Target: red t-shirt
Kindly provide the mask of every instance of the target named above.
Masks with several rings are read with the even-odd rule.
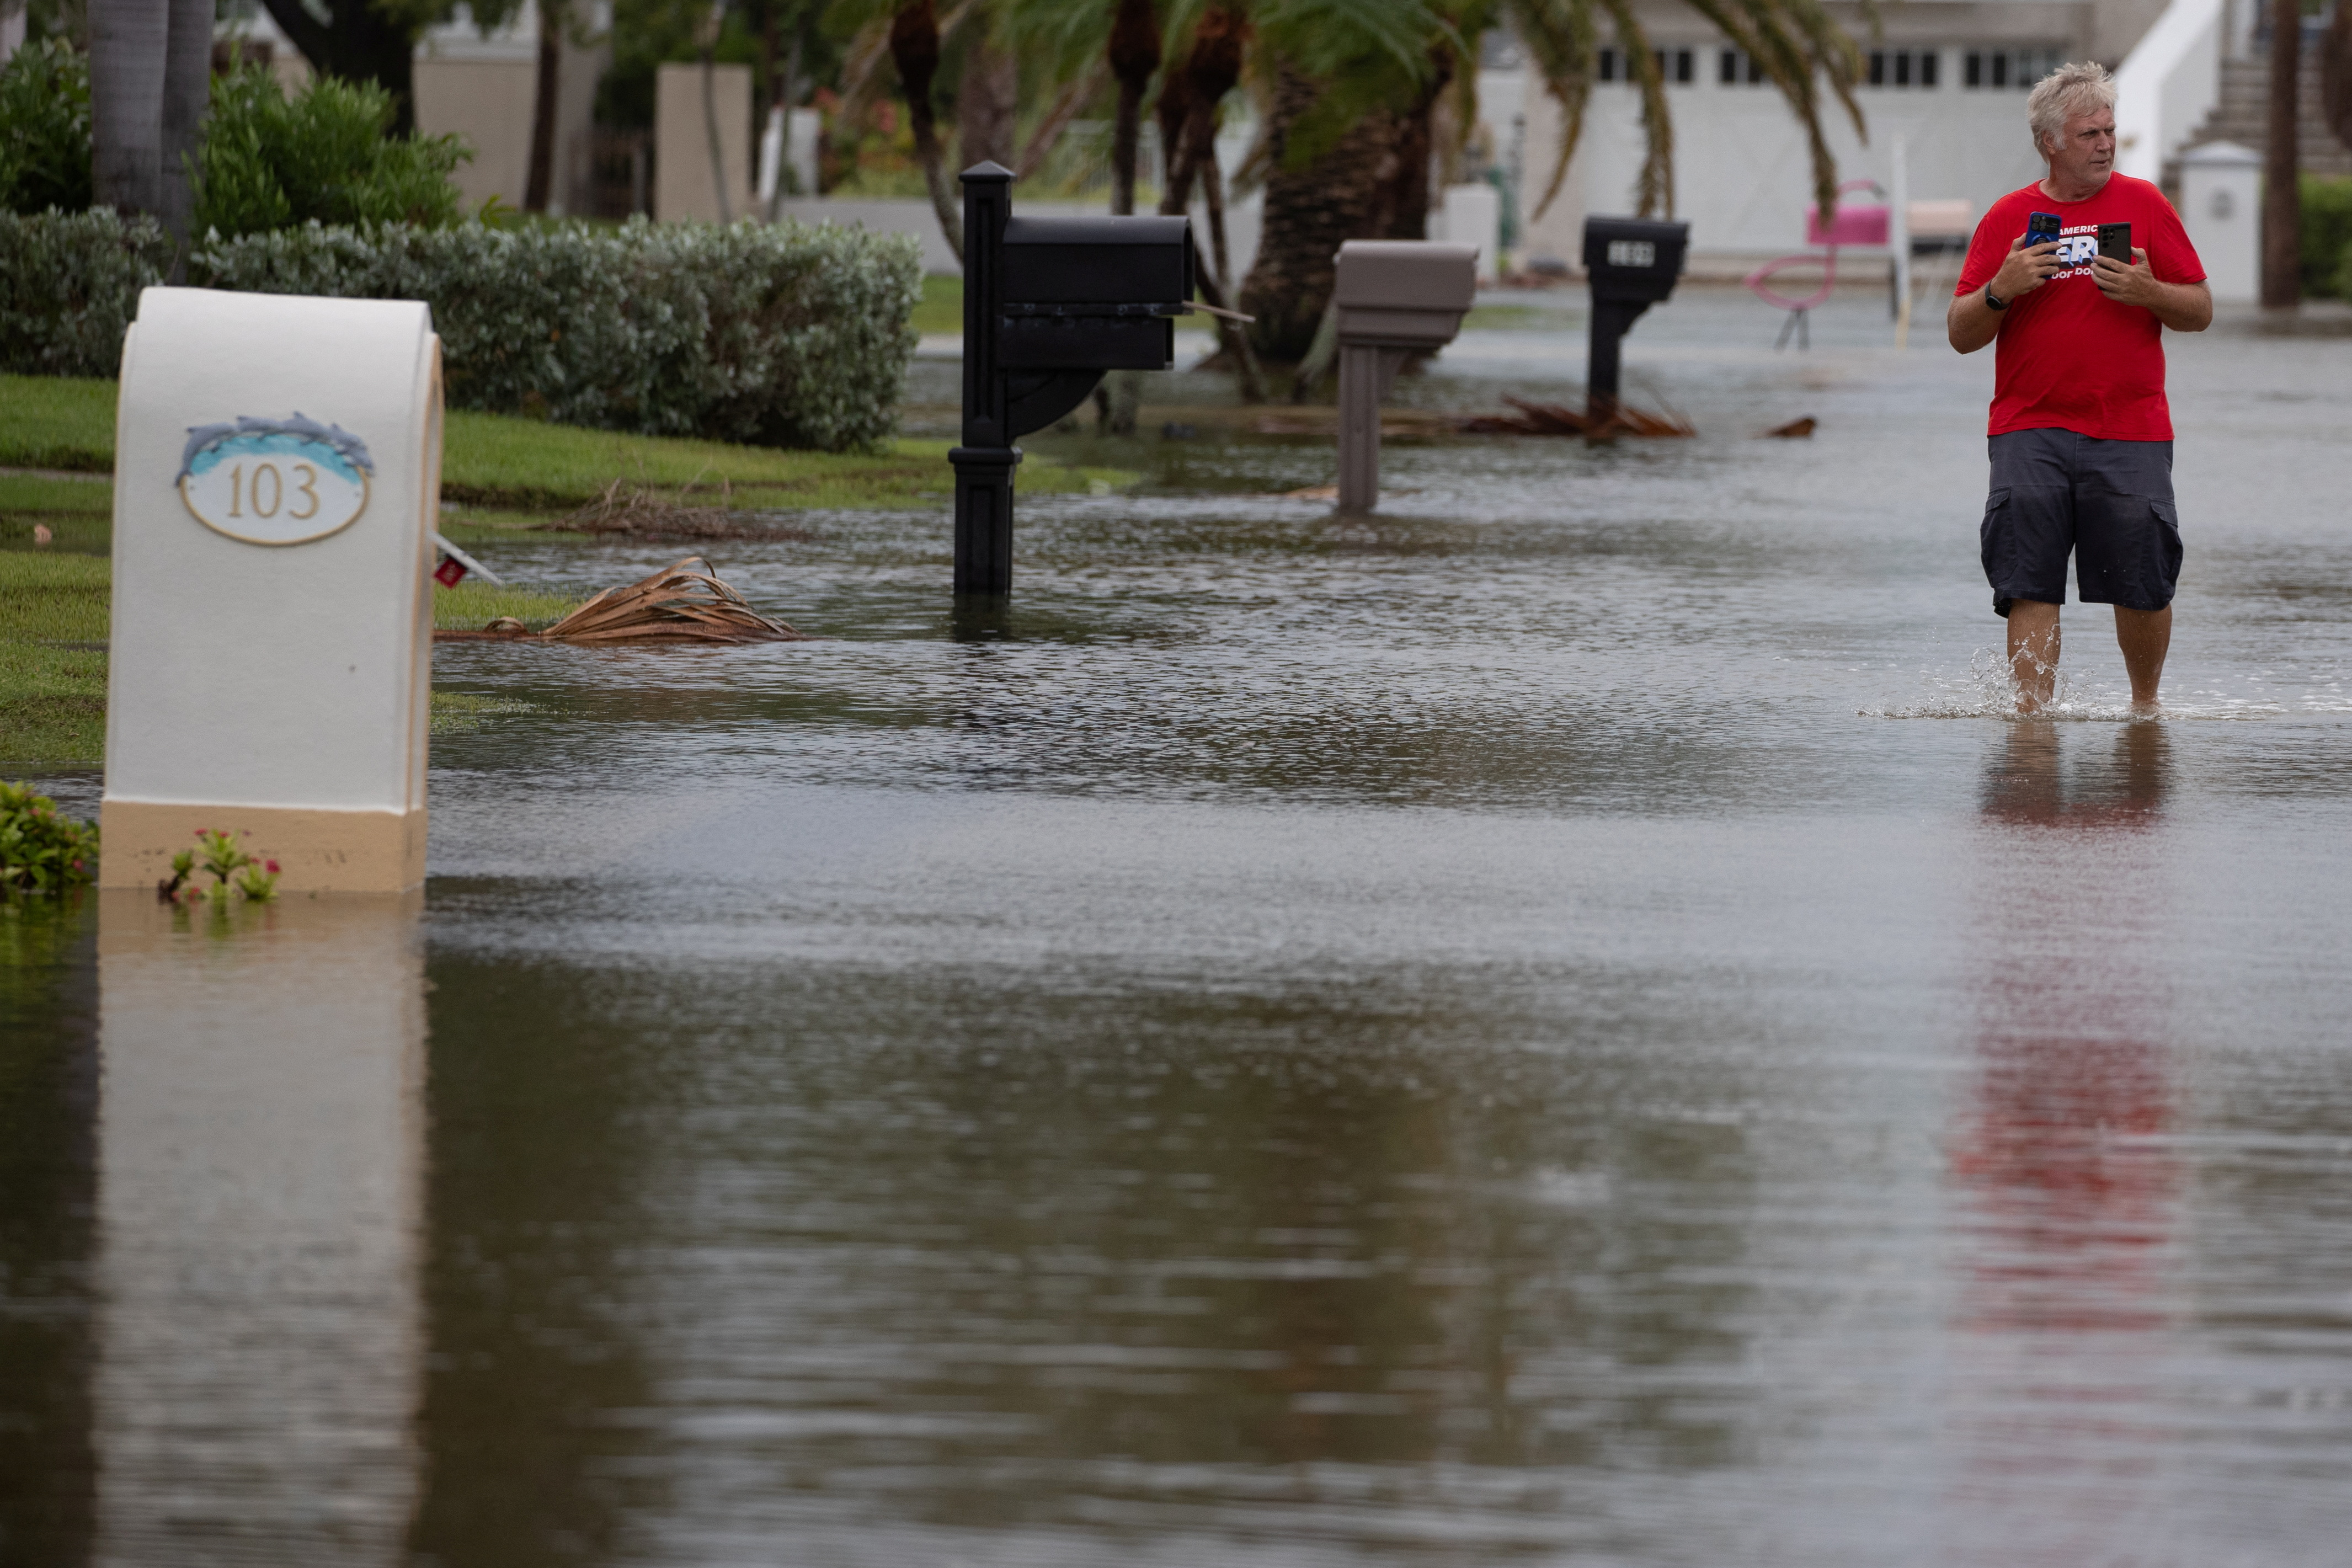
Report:
[[[2201,281],[2206,275],[2175,210],[2154,184],[2115,173],[2095,195],[2080,202],[2060,203],[2042,192],[2038,183],[1998,199],[1978,225],[1954,297],[1981,291],[1995,275],[2034,210],[2052,212],[2062,219],[2060,257],[2072,264],[2009,304],[1999,331],[1989,435],[2052,426],[2105,439],[2171,440],[2160,325],[2152,311],[2112,301],[2098,290],[2092,275],[2098,224],[2129,222],[2133,247],[2146,250],[2155,278],[2172,284]]]

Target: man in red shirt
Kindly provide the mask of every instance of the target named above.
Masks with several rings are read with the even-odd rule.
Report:
[[[1947,321],[1951,345],[1967,354],[1999,338],[1990,427],[1991,485],[1980,538],[1996,613],[2008,618],[2008,648],[2021,713],[2046,706],[2054,690],[2067,557],[2074,554],[2079,600],[2112,604],[2136,710],[2153,713],[2170,634],[2172,600],[2182,552],[2170,479],[2172,432],[2165,394],[2161,328],[2201,331],[2212,317],[2203,270],[2174,209],[2153,184],[2114,173],[2114,81],[2103,66],[2064,65],[2036,86],[2026,106],[2037,148],[2050,166],[2045,179],[1995,201],[1976,230]],[[2097,254],[2101,226],[2130,224],[2130,263]],[[2057,238],[2026,244],[2029,217],[2039,211],[2059,217]]]

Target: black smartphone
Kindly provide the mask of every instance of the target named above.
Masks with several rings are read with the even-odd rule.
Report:
[[[2127,222],[2100,224],[2097,228],[2097,251],[2100,256],[2116,260],[2127,266],[2132,263],[2131,225]]]
[[[2057,215],[2037,211],[2030,214],[2024,239],[2027,247],[2059,239],[2063,221]]]

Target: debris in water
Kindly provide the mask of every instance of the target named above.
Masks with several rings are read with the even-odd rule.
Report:
[[[1310,501],[1332,501],[1338,499],[1338,485],[1330,485],[1306,487],[1283,493],[1280,499]]]
[[[1811,416],[1804,416],[1762,433],[1761,438],[1778,437],[1784,438],[1811,437],[1817,428],[1817,420]]]
[[[1515,415],[1475,416],[1458,421],[1457,428],[1464,434],[1485,435],[1505,434],[1566,437],[1579,436],[1602,442],[1621,434],[1652,437],[1687,437],[1696,435],[1695,427],[1678,413],[1651,413],[1621,402],[1607,408],[1596,419],[1589,411],[1559,404],[1536,402],[1505,395],[1503,401],[1518,412]]]
[[[516,618],[504,616],[489,622],[482,631],[436,631],[436,640],[551,641],[601,643],[652,641],[669,642],[732,643],[809,639],[804,633],[755,613],[740,594],[717,577],[706,559],[691,555],[629,586],[604,590],[542,633],[532,634]]]

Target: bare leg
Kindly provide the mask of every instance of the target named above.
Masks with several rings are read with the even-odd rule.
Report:
[[[2117,605],[2115,611],[2117,640],[2126,662],[2132,689],[2133,709],[2143,713],[2157,710],[2158,688],[2168,647],[2172,616],[2171,606],[2152,612],[2131,610]]]
[[[2018,598],[2012,601],[2008,620],[2008,652],[2018,693],[2018,710],[2021,714],[2038,711],[2053,699],[2060,651],[2060,605]]]

